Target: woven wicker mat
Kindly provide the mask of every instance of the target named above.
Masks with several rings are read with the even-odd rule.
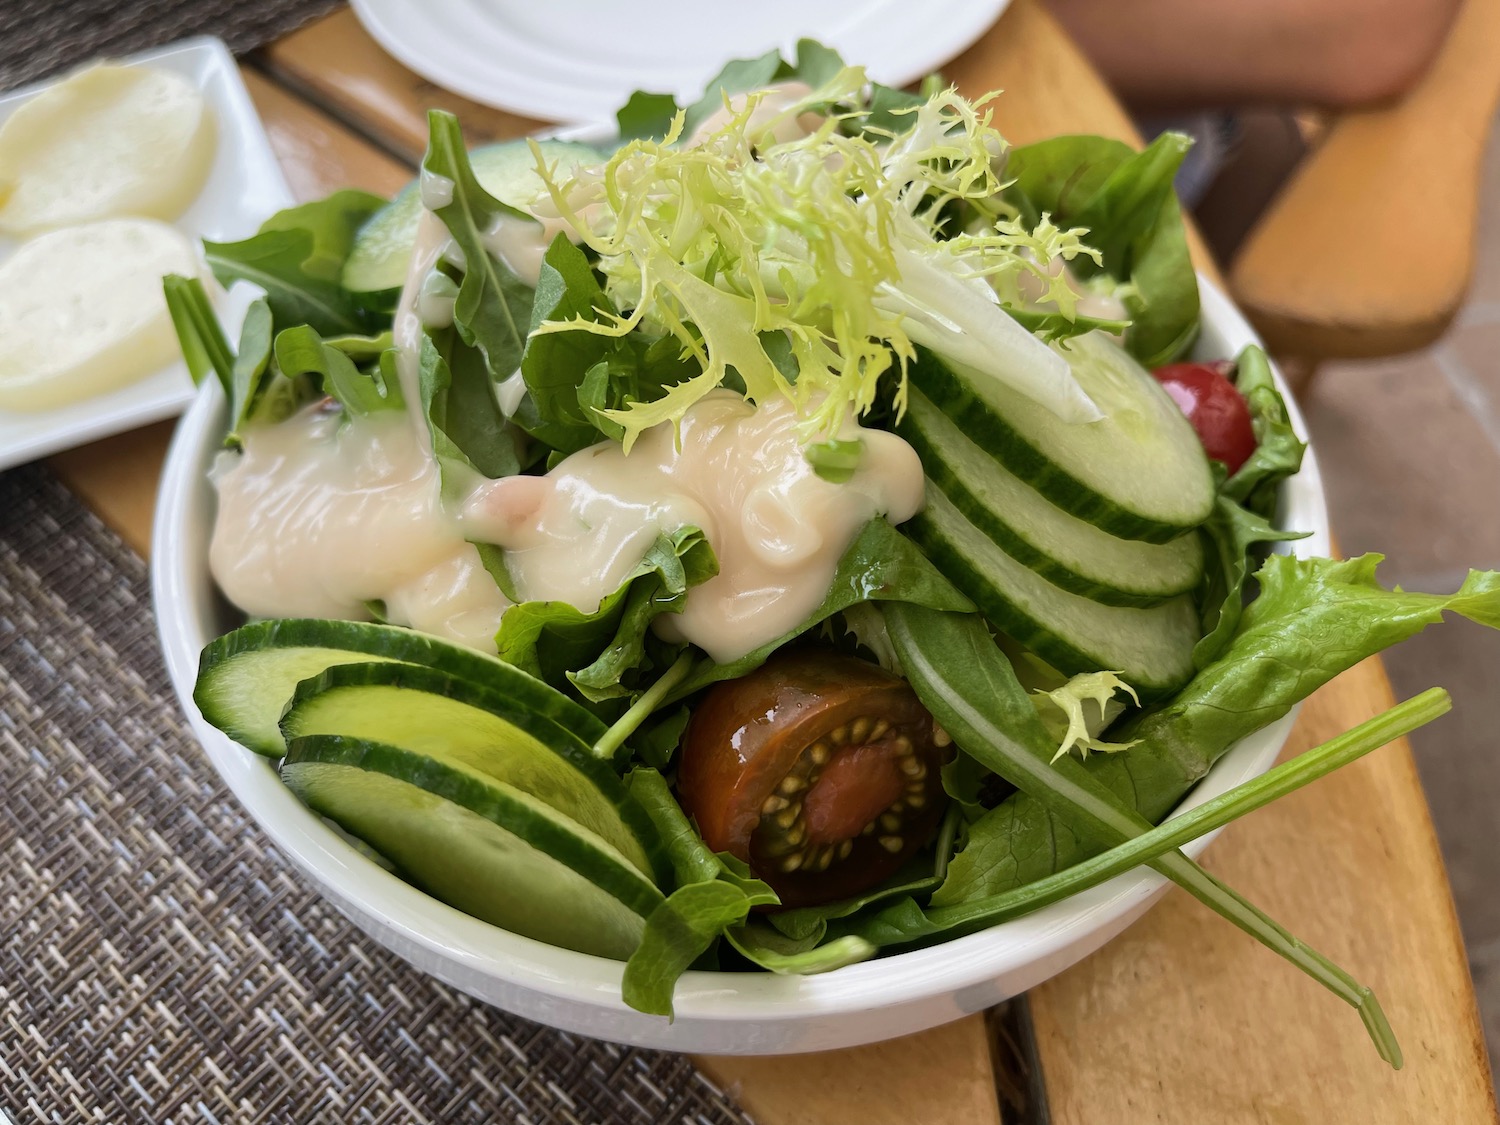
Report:
[[[88,1121],[182,1125],[187,1122],[568,1123],[746,1123],[746,1119],[684,1057],[627,1049],[556,1032],[494,1010],[420,974],[373,943],[303,884],[222,786],[181,721],[158,654],[144,565],[42,467],[0,473],[0,1107],[15,1123]]]
[[[208,34],[224,39],[232,51],[244,52],[285,34],[309,20],[340,6],[338,0],[89,0],[0,0],[0,90],[34,80],[91,57],[123,55],[193,35]]]

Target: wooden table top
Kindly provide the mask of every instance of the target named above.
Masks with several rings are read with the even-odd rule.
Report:
[[[1433,829],[1408,748],[1401,742],[1230,827],[1207,855],[1207,867],[1377,990],[1406,1052],[1406,1069],[1396,1074],[1380,1062],[1352,1011],[1176,889],[1120,939],[1028,995],[1050,1120],[1058,1125],[1384,1122],[1496,1122],[1495,1102],[1464,951]],[[426,83],[381,52],[345,10],[302,29],[250,61],[244,75],[295,194],[305,200],[347,185],[389,194],[409,180],[425,139],[424,111],[435,104],[458,113],[472,141],[517,136],[539,123],[474,105]],[[907,1039],[820,1056],[699,1060],[764,1125],[998,1125],[1001,1119],[990,1031],[978,1016]],[[968,95],[1004,87],[996,108],[999,127],[1016,143],[1067,132],[1095,132],[1136,139],[1130,121],[1081,56],[1034,0],[1015,0],[990,34],[943,70]],[[56,456],[51,463],[59,475],[138,550],[147,554],[153,497],[170,426],[161,423]],[[1287,753],[1310,747],[1389,706],[1391,689],[1377,660],[1370,660],[1328,685],[1306,704]]]

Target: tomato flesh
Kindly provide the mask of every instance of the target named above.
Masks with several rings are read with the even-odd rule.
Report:
[[[808,842],[816,844],[836,843],[853,837],[899,799],[905,788],[905,781],[899,769],[899,759],[889,746],[861,744],[842,748],[835,754],[807,792],[803,802],[803,813],[806,819]]]
[[[906,682],[866,662],[814,648],[779,654],[755,673],[714,686],[696,707],[683,738],[678,780],[679,797],[710,848],[738,856],[777,891],[784,906],[812,905],[852,895],[885,879],[934,835],[947,803],[938,770],[951,751],[935,746],[933,720]]]
[[[1225,464],[1231,474],[1237,471],[1253,453],[1257,444],[1249,409],[1244,398],[1230,380],[1234,367],[1228,360],[1209,363],[1187,363],[1167,365],[1152,372],[1193,426],[1208,456]]]

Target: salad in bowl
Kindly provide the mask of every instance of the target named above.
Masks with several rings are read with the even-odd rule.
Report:
[[[515,142],[466,152],[456,119],[435,111],[420,178],[390,202],[351,190],[277,214],[248,241],[206,246],[217,280],[259,285],[232,347],[198,281],[168,278],[168,304],[201,395],[173,446],[158,519],[157,592],[170,669],[216,765],[281,845],[362,925],[421,966],[523,1014],[617,1039],[707,1050],[809,1050],[918,1030],[1042,979],[1118,931],[1162,883],[1146,876],[1090,912],[1068,902],[1142,866],[1179,885],[1357,1008],[1382,1055],[1398,1066],[1401,1053],[1373,994],[1190,859],[1222,824],[1437,716],[1448,702],[1433,691],[1267,774],[1298,702],[1341,670],[1453,611],[1500,625],[1500,576],[1476,572],[1452,597],[1387,591],[1374,580],[1375,556],[1343,561],[1277,550],[1323,522],[1292,408],[1237,313],[1195,277],[1171,180],[1188,141],[1168,133],[1141,152],[1096,136],[1008,147],[979,103],[933,81],[916,94],[879,87],[824,47],[804,41],[797,56],[733,62],[695,106],[638,93],[621,112],[616,136]],[[766,1030],[798,1007],[845,1017],[839,1030],[798,1039]],[[1250,746],[1237,777],[1210,770]]]

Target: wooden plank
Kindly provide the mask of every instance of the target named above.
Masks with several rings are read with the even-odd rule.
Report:
[[[1054,1125],[1143,1125],[1165,1122],[1324,1125],[1330,1122],[1448,1122],[1475,1125],[1496,1120],[1495,1099],[1472,987],[1446,875],[1410,752],[1404,742],[1381,751],[1229,827],[1208,853],[1207,867],[1377,992],[1406,1054],[1405,1070],[1395,1073],[1379,1060],[1354,1011],[1176,889],[1140,922],[1094,956],[1031,992],[1031,1008]],[[1378,661],[1372,658],[1339,678],[1308,700],[1287,751],[1305,750],[1390,706],[1390,686]]]
[[[784,1057],[698,1057],[697,1063],[762,1125],[913,1125],[930,1122],[946,1125],[1000,1125],[999,1102],[993,1079],[992,1054],[984,1018],[976,1015],[920,1034],[859,1048]]]
[[[1415,88],[1394,104],[1344,115],[1333,124],[1325,141],[1301,166],[1260,221],[1234,263],[1232,280],[1236,297],[1273,349],[1311,359],[1388,355],[1423,347],[1441,335],[1460,307],[1473,271],[1481,167],[1500,90],[1500,4],[1492,0],[1467,0],[1435,64]]]

